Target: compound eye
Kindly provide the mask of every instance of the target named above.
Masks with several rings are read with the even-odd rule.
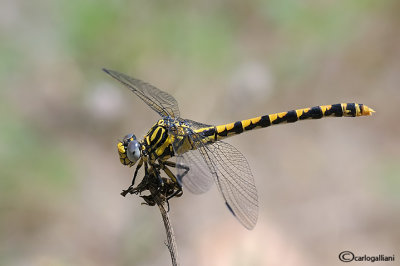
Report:
[[[129,142],[127,149],[127,156],[130,161],[134,163],[139,159],[141,155],[140,152],[140,145],[138,141],[134,140],[133,140]]]

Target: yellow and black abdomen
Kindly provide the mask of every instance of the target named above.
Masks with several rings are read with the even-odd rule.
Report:
[[[342,103],[340,104],[326,105],[294,110],[261,116],[232,123],[218,126],[199,129],[195,131],[207,137],[209,142],[212,142],[226,138],[230,136],[240,134],[244,132],[259,128],[269,127],[268,126],[286,123],[292,123],[300,120],[315,119],[319,119],[325,117],[354,117],[371,115],[374,111],[374,110],[362,104],[352,103]]]

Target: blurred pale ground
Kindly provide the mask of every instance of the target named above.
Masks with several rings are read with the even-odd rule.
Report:
[[[295,108],[352,101],[367,104],[378,111],[373,117],[329,119],[274,127],[238,136],[230,140],[248,159],[258,187],[260,211],[258,223],[254,231],[247,231],[227,211],[216,188],[199,197],[186,192],[182,198],[171,200],[171,217],[175,229],[182,265],[342,265],[337,256],[343,250],[370,255],[396,255],[400,260],[400,125],[399,121],[400,81],[400,0],[341,0],[195,1],[178,4],[174,1],[113,1],[99,0],[42,1],[0,0],[0,265],[170,265],[169,253],[164,245],[165,234],[158,209],[140,205],[141,200],[134,196],[123,198],[118,193],[130,183],[133,170],[122,166],[119,162],[116,150],[117,139],[130,132],[142,137],[159,117],[130,92],[101,71],[101,67],[108,67],[147,81],[173,94],[180,104],[182,116],[202,122],[217,124]]]

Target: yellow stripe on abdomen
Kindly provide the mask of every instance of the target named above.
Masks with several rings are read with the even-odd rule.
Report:
[[[352,103],[343,103],[339,104],[317,106],[310,108],[306,108],[266,115],[218,126],[199,129],[195,132],[200,133],[207,137],[208,141],[215,141],[219,140],[248,131],[259,128],[268,127],[268,126],[286,123],[292,123],[299,120],[314,119],[319,119],[325,117],[341,117],[343,116],[348,117],[367,116],[372,114],[374,110],[362,104]]]

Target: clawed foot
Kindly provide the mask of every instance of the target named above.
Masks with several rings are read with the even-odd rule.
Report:
[[[138,195],[143,198],[144,202],[142,204],[153,206],[158,202],[154,199],[157,198],[161,200],[161,201],[166,202],[169,208],[168,200],[174,197],[178,197],[182,196],[183,192],[180,186],[171,180],[167,178],[162,178],[161,181],[163,182],[159,182],[159,179],[155,178],[144,178],[141,183],[140,183],[134,188],[132,184],[125,190],[123,190],[120,194],[125,197],[128,194],[134,194]],[[142,195],[140,194],[145,191],[149,191],[151,195]]]

